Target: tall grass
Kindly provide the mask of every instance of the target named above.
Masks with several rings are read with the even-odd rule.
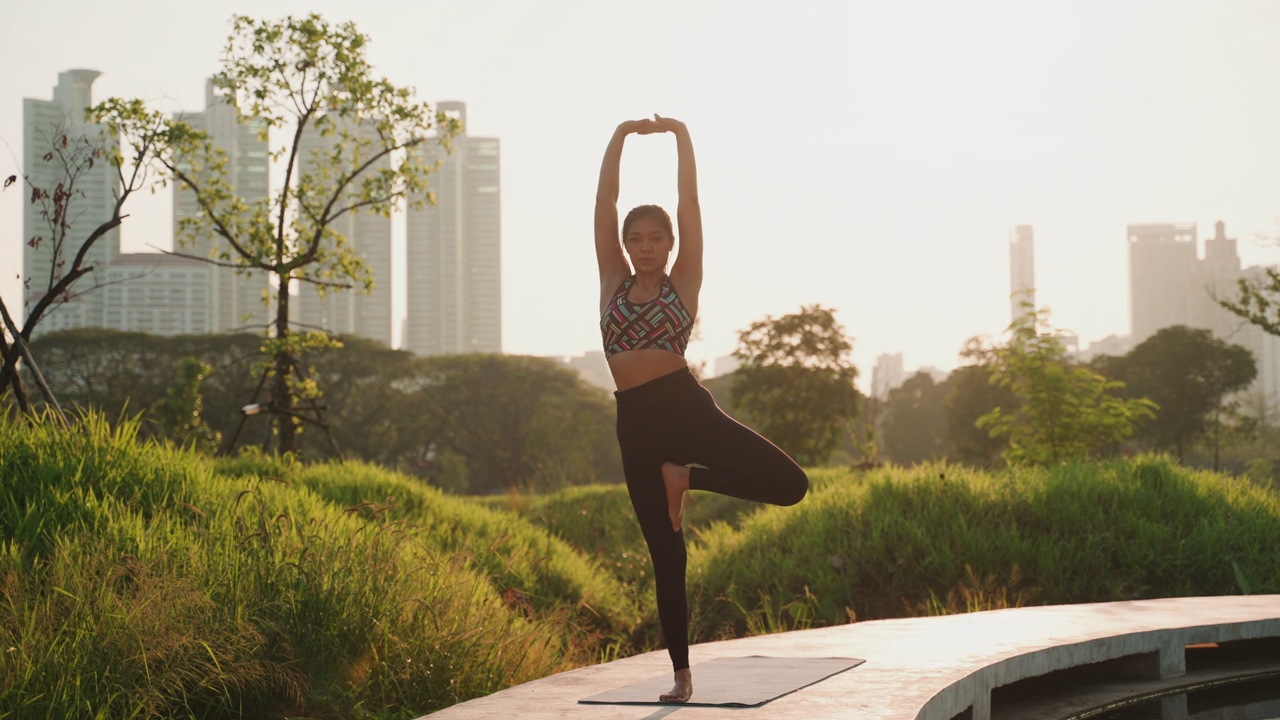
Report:
[[[592,651],[576,644],[580,633],[570,612],[551,605],[541,613],[513,601],[509,589],[536,597],[539,584],[592,588],[583,578],[553,578],[559,567],[585,573],[586,561],[559,558],[571,551],[554,547],[526,564],[537,569],[527,588],[518,587],[479,552],[459,551],[427,518],[369,503],[347,505],[314,490],[326,471],[252,456],[225,468],[189,453],[136,440],[136,426],[89,417],[71,431],[0,421],[0,472],[4,490],[0,513],[0,718],[108,717],[112,718],[285,716],[330,717],[410,717],[577,664]],[[467,521],[494,534],[531,539],[547,535],[514,518],[467,506]]]
[[[877,618],[1025,605],[1240,593],[1235,567],[1257,582],[1251,592],[1280,593],[1280,496],[1247,483],[1212,473],[1183,469],[1160,457],[1106,463],[1066,465],[1051,469],[1013,469],[995,475],[942,464],[886,469],[863,475],[840,472],[820,473],[811,496],[794,508],[766,508],[750,516],[738,527],[722,524],[707,530],[691,552],[689,579],[694,636],[701,639]]]

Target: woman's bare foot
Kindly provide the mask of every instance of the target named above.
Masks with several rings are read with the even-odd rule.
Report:
[[[673,531],[680,531],[683,512],[683,503],[685,492],[689,490],[689,481],[690,471],[688,467],[669,462],[665,462],[662,467],[662,474],[666,492],[669,516],[672,523]]]
[[[659,697],[660,702],[669,703],[685,703],[692,697],[693,687],[690,669],[686,668],[675,672],[675,683],[672,689],[669,693],[663,694]]]

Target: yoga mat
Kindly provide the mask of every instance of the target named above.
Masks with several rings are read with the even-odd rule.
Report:
[[[719,658],[693,666],[692,670],[694,690],[692,699],[682,705],[697,706],[756,707],[862,664],[865,660],[853,658],[796,658],[761,656]],[[582,704],[625,704],[666,705],[657,698],[672,688],[673,676],[670,673],[627,685],[579,700]]]

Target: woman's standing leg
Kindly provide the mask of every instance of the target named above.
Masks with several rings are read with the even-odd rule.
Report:
[[[640,451],[623,444],[623,466],[629,495],[649,551],[653,568],[659,620],[675,671],[689,668],[688,631],[688,614],[685,575],[688,561],[683,531],[673,531],[667,512],[668,505],[661,473],[662,459],[657,453]]]

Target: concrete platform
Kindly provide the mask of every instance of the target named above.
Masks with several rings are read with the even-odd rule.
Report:
[[[1065,668],[1123,658],[1149,678],[1166,680],[1186,674],[1186,645],[1280,637],[1280,595],[1185,598],[1026,608],[937,617],[876,621],[703,644],[691,647],[691,665],[724,656],[771,655],[811,657],[851,656],[867,659],[863,665],[757,708],[581,705],[578,699],[671,670],[665,650],[558,674],[460,704],[427,716],[435,720],[453,720],[485,718],[628,720],[688,719],[715,720],[747,717],[814,720],[841,718],[913,720],[948,720],[971,712],[972,720],[990,719],[992,689]]]

